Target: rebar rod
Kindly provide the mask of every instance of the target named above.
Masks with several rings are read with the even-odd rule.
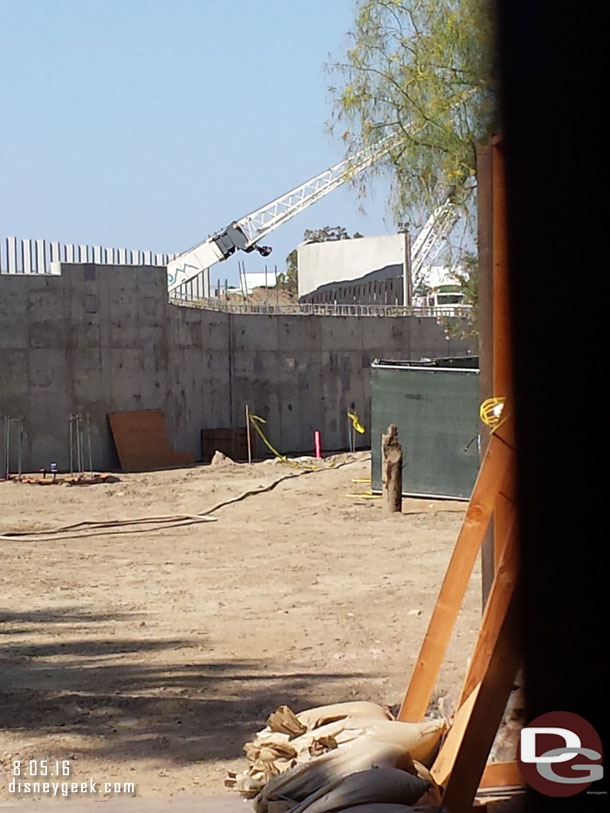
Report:
[[[70,467],[70,471],[71,479],[74,475],[73,456],[73,417],[71,414],[69,417],[69,447]]]
[[[87,414],[87,436],[88,444],[89,466],[89,471],[91,478],[93,477],[92,462],[91,442],[90,423],[90,417],[88,412]]]

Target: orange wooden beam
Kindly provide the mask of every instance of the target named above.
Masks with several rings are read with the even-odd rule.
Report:
[[[489,788],[526,786],[516,762],[498,762],[496,763],[488,763],[484,770],[479,787],[483,789]]]
[[[493,274],[493,370],[492,375],[494,396],[511,399],[513,373],[512,369],[509,276],[505,156],[501,136],[493,136],[491,144],[492,183],[492,221],[493,225],[492,252]],[[505,496],[501,494],[497,502],[494,520],[494,566],[497,568],[506,536],[506,528],[512,508]]]
[[[503,550],[483,617],[480,630],[465,681],[459,705],[465,702],[473,690],[482,680],[486,672],[494,645],[514,594],[518,577],[518,555],[516,535],[516,518],[513,512],[508,521],[507,537],[503,542]]]
[[[471,714],[443,796],[443,806],[450,813],[465,813],[471,809],[476,792],[482,778],[488,756],[504,712],[521,656],[518,631],[518,603],[514,595],[492,650],[487,668],[478,690]]]
[[[477,479],[465,518],[456,543],[418,659],[398,717],[402,721],[419,721],[424,717],[444,658],[449,640],[480,548],[494,510],[500,488],[504,482],[513,457],[512,438],[512,423],[510,419],[493,434]]]

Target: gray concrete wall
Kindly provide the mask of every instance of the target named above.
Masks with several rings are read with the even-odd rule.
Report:
[[[62,468],[68,467],[70,413],[89,413],[94,469],[103,470],[117,466],[106,416],[108,412],[141,409],[162,409],[173,449],[190,450],[199,458],[201,429],[244,424],[244,404],[267,419],[266,429],[271,442],[283,451],[311,452],[313,429],[320,429],[326,450],[347,447],[346,410],[355,409],[368,427],[370,420],[369,362],[376,357],[402,359],[465,354],[466,344],[445,339],[442,327],[432,318],[404,318],[241,315],[200,310],[167,304],[165,270],[154,267],[63,265],[61,276],[29,275],[0,275],[0,416],[24,416],[25,428],[24,469],[36,470],[54,461]],[[367,435],[358,438],[361,445],[368,445]]]

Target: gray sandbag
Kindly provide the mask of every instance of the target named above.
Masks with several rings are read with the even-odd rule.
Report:
[[[298,805],[292,809],[291,813],[334,813],[350,807],[374,803],[388,803],[406,805],[414,804],[428,789],[428,783],[416,776],[397,768],[379,768],[350,774],[344,777],[325,792],[323,788],[308,797]]]

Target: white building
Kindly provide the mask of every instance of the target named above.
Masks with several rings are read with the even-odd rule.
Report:
[[[407,298],[406,292],[408,261],[408,238],[405,233],[315,243],[307,242],[298,245],[298,294],[300,300],[309,301],[365,302],[383,304],[403,304]]]
[[[248,292],[250,292],[255,288],[262,287],[275,288],[276,282],[274,271],[268,271],[267,273],[263,272],[247,272],[242,275],[242,281],[245,277],[244,281]]]

